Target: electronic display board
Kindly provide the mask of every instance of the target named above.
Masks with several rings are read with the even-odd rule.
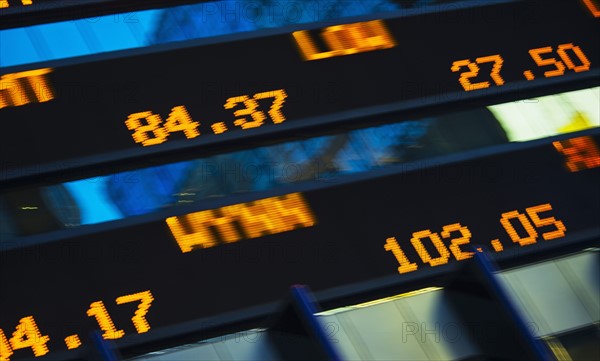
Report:
[[[277,301],[291,284],[303,283],[318,291],[389,277],[401,280],[438,271],[442,272],[484,250],[499,259],[518,258],[522,254],[558,245],[567,245],[585,234],[598,235],[600,214],[600,134],[594,129],[577,134],[504,147],[486,155],[441,162],[419,167],[386,170],[387,174],[371,175],[332,186],[271,194],[213,208],[190,210],[144,222],[2,252],[0,297],[0,357],[13,360],[27,357],[61,355],[80,348],[90,330],[101,329],[105,339],[126,340],[126,335],[151,334],[154,329]]]
[[[499,1],[471,6],[455,4],[445,12],[438,8],[373,19],[349,20],[333,25],[314,25],[269,31],[261,36],[239,34],[218,39],[197,40],[189,44],[164,46],[158,50],[125,51],[114,55],[102,55],[2,69],[0,107],[4,127],[0,135],[1,181],[42,172],[191,149],[209,146],[213,149],[222,140],[233,142],[257,135],[325,125],[324,115],[337,120],[354,116],[358,112],[385,106],[388,111],[422,107],[435,101],[445,100],[464,101],[474,97],[557,83],[599,79],[598,17],[592,8],[579,1]]]
[[[87,347],[89,331],[100,329],[104,338],[118,341],[141,340],[166,327],[279,301],[291,283],[306,283],[316,292],[383,279],[406,281],[447,272],[479,251],[487,251],[496,259],[518,262],[521,255],[564,246],[600,232],[600,134],[598,129],[524,144],[508,144],[472,155],[430,161],[429,165],[407,164],[349,178],[337,185],[288,188],[213,201],[214,207],[192,207],[99,227],[60,233],[65,237],[21,248],[17,237],[14,248],[0,253],[0,361],[28,358],[57,359],[68,358]],[[0,136],[0,180],[10,180],[38,172],[148,156],[167,152],[204,150],[206,145],[218,149],[222,141],[250,140],[254,135],[271,135],[271,141],[304,127],[333,126],[368,108],[374,113],[417,108],[441,100],[459,102],[521,89],[525,90],[564,83],[599,81],[598,3],[593,0],[544,2],[535,0],[480,3],[478,7],[455,6],[442,13],[436,10],[344,21],[339,23],[266,32],[260,37],[240,35],[164,48],[160,51],[134,51],[0,70],[0,117],[5,124]]]

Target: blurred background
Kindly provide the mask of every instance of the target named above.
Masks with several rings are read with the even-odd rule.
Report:
[[[415,162],[509,142],[520,142],[600,126],[599,87],[589,89],[479,108],[461,112],[416,119],[398,119],[397,123],[371,127],[224,154],[188,161],[42,187],[0,194],[0,239],[5,242],[21,236],[117,220],[191,203],[199,203],[204,199],[269,189],[295,183],[318,180],[325,181],[357,173],[367,172],[394,164]],[[182,41],[320,21],[331,21],[348,17],[453,4],[462,5],[466,1],[452,0],[387,1],[371,0],[352,1],[225,0],[87,18],[10,29],[0,30],[0,66],[5,67]]]

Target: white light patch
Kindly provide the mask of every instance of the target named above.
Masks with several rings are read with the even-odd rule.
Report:
[[[567,133],[600,126],[600,87],[586,89],[532,99],[523,100],[491,106],[487,108],[494,114],[505,130],[510,141],[525,141],[547,137],[563,133]]]

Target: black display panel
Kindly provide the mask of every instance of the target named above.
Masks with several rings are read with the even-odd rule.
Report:
[[[1,252],[0,325],[4,356],[13,359],[33,356],[56,355],[86,343],[88,331],[101,328],[105,338],[118,339],[139,333],[148,336],[161,327],[277,301],[291,284],[303,283],[318,291],[389,277],[405,282],[416,275],[442,272],[471,257],[479,248],[500,259],[517,259],[523,254],[538,251],[553,245],[568,245],[585,232],[597,235],[600,216],[600,135],[595,129],[571,138],[563,137],[517,145],[505,145],[502,151],[470,159],[445,160],[398,173],[398,168],[387,170],[387,175],[364,177],[340,184],[283,194],[270,194],[261,198],[208,210],[193,210],[152,221],[63,239],[53,242]],[[19,334],[17,326],[29,330],[27,334]]]
[[[473,7],[457,4],[436,8],[384,19],[344,20],[342,24],[327,24],[272,31],[278,35],[257,37],[243,34],[194,42],[204,46],[168,45],[162,51],[146,50],[125,51],[119,55],[103,55],[36,65],[36,69],[17,67],[3,70],[0,111],[4,126],[0,136],[0,181],[59,169],[69,169],[125,159],[137,160],[141,157],[208,146],[213,152],[217,143],[303,127],[324,125],[323,116],[339,121],[370,109],[372,113],[421,107],[442,100],[464,101],[474,97],[511,90],[586,79],[598,80],[599,53],[598,18],[581,3],[574,1],[502,1]]]

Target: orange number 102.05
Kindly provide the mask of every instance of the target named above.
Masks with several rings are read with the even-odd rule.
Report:
[[[440,234],[429,229],[413,232],[410,243],[423,264],[433,267],[447,264],[451,256],[460,261],[472,258],[475,252],[461,248],[469,246],[472,236],[471,230],[459,223],[444,225]],[[545,232],[540,235],[545,241],[565,237],[566,228],[563,222],[551,216],[541,217],[539,213],[552,211],[552,206],[548,203],[526,208],[526,215],[516,210],[505,212],[501,215],[500,223],[512,241],[522,247],[536,243],[539,236],[537,229],[543,228]],[[418,263],[410,261],[407,255],[401,247],[395,237],[388,237],[384,246],[385,251],[391,251],[399,265],[397,271],[402,274],[418,270]],[[505,249],[499,239],[490,240],[490,244],[495,252],[501,252]],[[524,229],[527,235],[519,234],[518,229]],[[482,247],[477,247],[477,252],[483,252]],[[428,241],[430,250],[425,247]],[[450,245],[446,246],[447,241]]]

